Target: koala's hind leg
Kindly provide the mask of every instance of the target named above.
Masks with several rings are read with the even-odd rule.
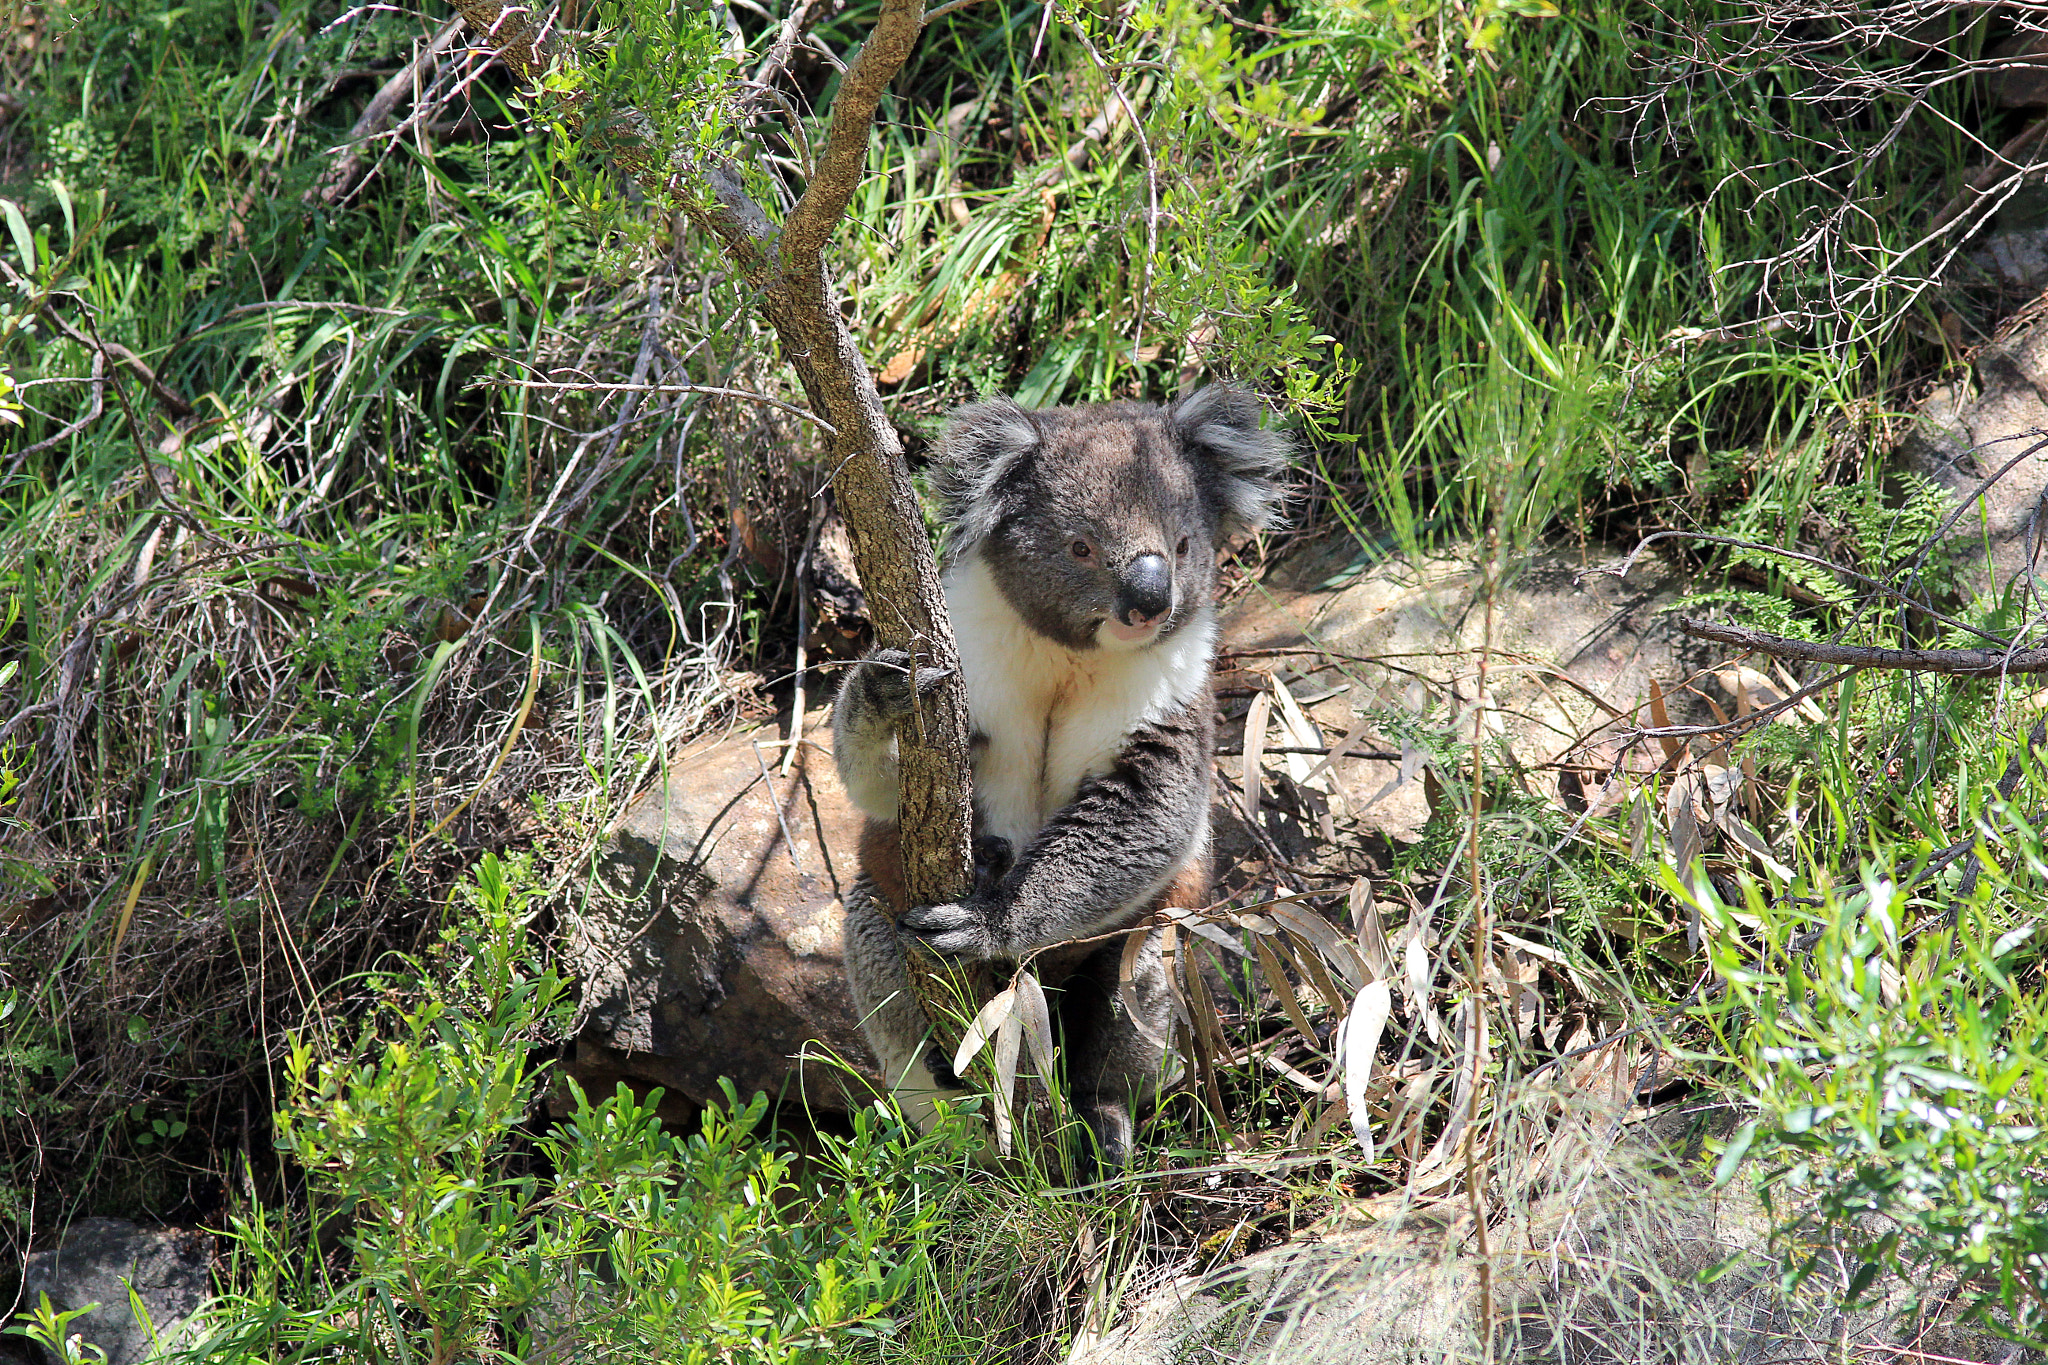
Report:
[[[896,928],[882,910],[874,882],[865,873],[855,879],[846,898],[845,959],[853,999],[863,1032],[876,1056],[886,1083],[906,1117],[928,1133],[935,1124],[934,1099],[958,1099],[963,1093],[930,1039],[928,1023],[912,992]]]
[[[1059,1008],[1072,1100],[1094,1136],[1102,1165],[1113,1169],[1129,1164],[1133,1141],[1133,1113],[1153,1100],[1161,1086],[1178,1078],[1163,1042],[1171,1033],[1173,1015],[1157,931],[1138,931],[1146,936],[1132,974],[1139,1014],[1152,1037],[1139,1027],[1118,988],[1125,939],[1118,937],[1094,951],[1062,985]]]

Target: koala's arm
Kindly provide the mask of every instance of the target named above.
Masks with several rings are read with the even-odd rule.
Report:
[[[841,781],[858,810],[879,820],[894,821],[899,813],[897,727],[911,717],[915,708],[910,679],[913,660],[906,650],[876,650],[851,669],[840,690],[833,711],[833,755]],[[951,670],[924,668],[917,670],[917,698],[929,698]]]
[[[1039,830],[1000,882],[981,886],[966,902],[915,908],[899,922],[943,955],[966,959],[1017,957],[1039,947],[1111,929],[1167,886],[1191,858],[1203,856],[1209,803],[1212,738],[1206,688],[1198,700],[1177,714],[1135,730],[1113,769],[1082,784],[1074,799]]]

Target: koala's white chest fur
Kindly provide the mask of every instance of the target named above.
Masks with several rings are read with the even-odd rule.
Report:
[[[944,585],[968,695],[972,725],[987,740],[974,760],[974,798],[983,833],[1006,838],[1020,850],[1048,818],[1071,801],[1083,780],[1111,769],[1134,728],[1179,710],[1205,685],[1216,625],[1208,608],[1156,646],[1127,652],[1070,650],[1031,630],[1003,596],[981,556],[971,555],[947,569]]]

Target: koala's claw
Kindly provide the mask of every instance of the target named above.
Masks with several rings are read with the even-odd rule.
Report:
[[[984,918],[972,904],[950,903],[914,907],[898,921],[899,929],[915,937],[938,956],[961,961],[976,961],[1003,956],[1000,945],[993,942]]]
[[[953,669],[928,667],[916,669],[914,697],[912,686],[913,656],[905,649],[879,649],[869,655],[862,670],[868,695],[877,711],[896,721],[909,716],[919,702],[929,700],[953,673]]]
[[[939,1048],[934,1046],[927,1049],[924,1062],[936,1085],[943,1089],[960,1089],[964,1086],[961,1078],[954,1072],[949,1057]]]
[[[977,899],[993,897],[1011,870],[1014,860],[1012,845],[1009,840],[999,836],[985,835],[974,840],[972,852],[974,868],[974,888],[972,896]]]

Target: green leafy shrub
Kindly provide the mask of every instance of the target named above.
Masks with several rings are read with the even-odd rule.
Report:
[[[1953,929],[1941,923],[1945,908],[1872,872],[1860,886],[1827,891],[1812,904],[1769,901],[1753,890],[1740,910],[1700,894],[1704,915],[1715,927],[1712,964],[1727,992],[1699,1013],[1711,1024],[1757,1112],[1725,1145],[1718,1175],[1726,1181],[1748,1160],[1772,1209],[1788,1288],[1840,1266],[1845,1300],[1902,1288],[1913,1303],[1958,1285],[1972,1313],[1992,1328],[2036,1346],[2048,1343],[2048,991],[2043,990],[2037,922],[2012,927],[2015,891],[2037,910],[2039,898],[1988,863],[1977,892],[1959,905]],[[2021,825],[2016,840],[2029,878],[2042,872],[2038,837]]]
[[[542,1058],[573,1015],[562,977],[538,960],[529,932],[523,864],[486,857],[476,871],[465,922],[446,933],[436,961],[409,964],[374,981],[384,1001],[376,1022],[351,1044],[328,1047],[302,1035],[288,1059],[290,1106],[277,1117],[278,1146],[305,1172],[305,1217],[258,1204],[234,1219],[231,1285],[180,1358],[191,1361],[432,1362],[532,1359],[802,1362],[842,1358],[854,1343],[893,1332],[887,1312],[915,1288],[967,1139],[958,1127],[920,1138],[879,1109],[856,1113],[850,1136],[825,1136],[802,1176],[791,1150],[760,1130],[767,1100],[732,1094],[688,1137],[665,1132],[653,1109],[625,1089],[595,1102],[572,1085],[574,1113],[533,1137],[532,1111],[548,1073]]]

